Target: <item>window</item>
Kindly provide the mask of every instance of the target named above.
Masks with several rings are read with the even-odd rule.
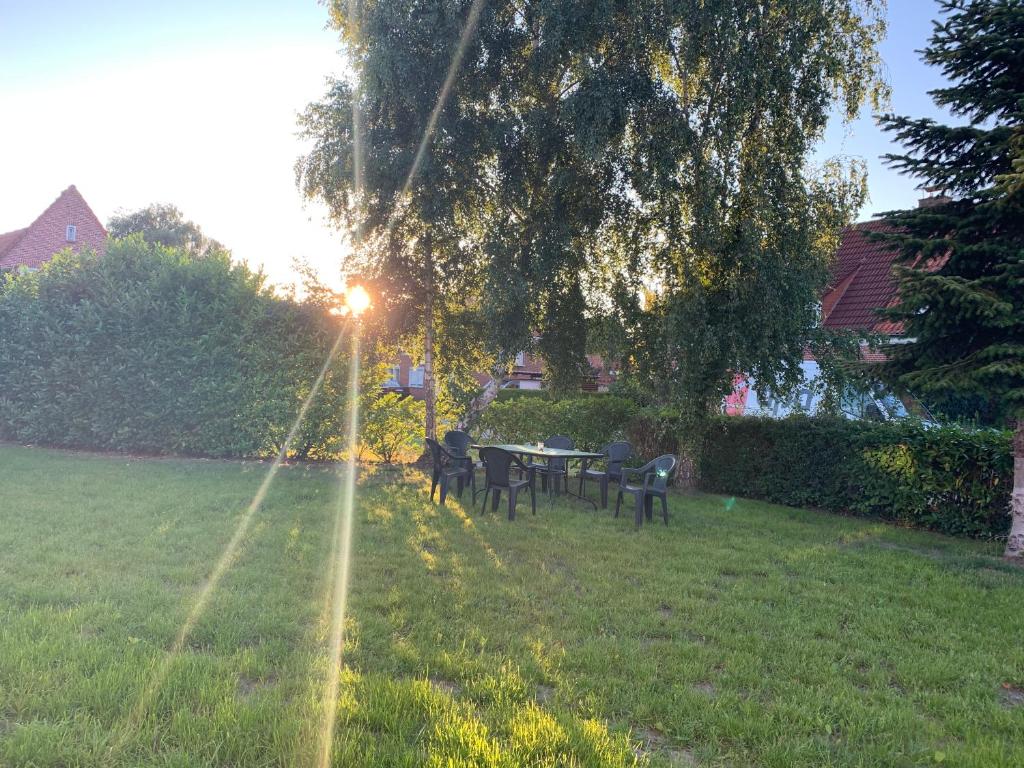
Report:
[[[388,370],[388,377],[384,383],[384,388],[396,388],[400,387],[399,377],[400,373],[400,365],[391,365]]]
[[[525,352],[519,352],[515,358],[515,366],[520,367],[524,367],[526,363],[526,357]]]
[[[409,387],[424,387],[424,367],[421,365],[415,368],[411,368],[409,374]]]
[[[806,412],[810,412],[813,402],[813,392],[809,389],[805,388],[800,390],[799,395],[799,407]]]
[[[66,226],[66,242],[76,242],[77,236],[77,230],[76,225],[70,224]]]

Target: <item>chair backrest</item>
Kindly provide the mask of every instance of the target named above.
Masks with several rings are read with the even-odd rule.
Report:
[[[555,435],[544,440],[544,447],[551,448],[569,450],[574,449],[574,442],[570,437],[563,435]],[[564,471],[566,467],[566,460],[561,458],[549,458],[548,465],[551,469],[559,471]]]
[[[472,442],[471,436],[466,432],[459,430],[451,430],[446,432],[443,439],[444,443],[449,449],[453,453],[458,456],[467,456]]]
[[[430,438],[426,438],[425,441],[431,453],[434,468],[439,469],[443,467],[446,452],[442,445],[435,440]]]
[[[616,478],[620,477],[623,464],[633,456],[633,450],[631,444],[626,441],[615,441],[605,446],[601,451],[606,456],[607,472],[609,477]]]
[[[661,491],[665,490],[670,479],[677,462],[676,456],[670,455],[663,455],[650,462],[651,470],[654,476],[648,486],[649,488]]]
[[[492,486],[507,487],[510,481],[511,467],[520,463],[513,454],[503,449],[495,447],[482,447],[480,451],[480,457],[484,464],[487,483]]]

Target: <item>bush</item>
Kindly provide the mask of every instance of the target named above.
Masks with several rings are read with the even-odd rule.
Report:
[[[173,453],[224,457],[269,455],[279,450],[338,332],[335,322],[323,309],[280,298],[264,285],[263,278],[218,252],[195,259],[182,251],[146,243],[138,236],[110,243],[106,255],[61,253],[36,273],[5,276],[0,284],[0,436],[17,441],[58,446],[160,454]],[[346,361],[339,358],[328,372],[321,397],[315,401],[293,444],[295,457],[326,455],[337,449],[334,437],[342,432],[346,384]]]
[[[572,437],[577,447],[584,450],[596,450],[611,441],[625,437],[627,427],[638,411],[637,407],[629,400],[608,395],[590,396],[554,401],[541,397],[518,397],[510,400],[492,402],[481,416],[478,427],[481,436],[491,441],[509,443],[530,443],[540,441],[557,433]]]
[[[388,393],[369,402],[363,410],[363,424],[361,434],[363,444],[384,462],[390,464],[406,450],[422,445],[421,435],[425,416],[425,403],[408,396],[404,396],[397,393]]]
[[[550,400],[547,390],[535,389],[500,388],[497,393],[495,401],[502,402],[524,398],[529,398],[545,400]]]
[[[957,427],[925,428],[914,422],[872,423],[833,418],[792,417],[784,420],[720,417],[709,426],[701,461],[701,485],[705,490],[762,499],[787,505],[816,507],[831,511],[869,516],[955,535],[1005,539],[1010,525],[1009,497],[1012,486],[1011,434],[997,431],[968,431]]]

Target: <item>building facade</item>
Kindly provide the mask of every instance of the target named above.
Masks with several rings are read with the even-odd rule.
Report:
[[[106,247],[107,233],[104,227],[75,186],[66,188],[31,224],[23,228],[0,234],[0,270],[37,269],[61,250],[69,248],[77,252],[86,246],[102,254]]]

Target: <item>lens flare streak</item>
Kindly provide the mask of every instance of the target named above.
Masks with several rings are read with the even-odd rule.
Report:
[[[260,509],[270,487],[295,439],[311,405],[316,398],[328,371],[338,352],[344,337],[344,328],[339,333],[294,422],[281,448],[263,479],[256,493],[203,587],[196,596],[189,612],[173,643],[134,706],[122,729],[122,736],[114,746],[115,750],[122,746],[136,726],[143,720],[156,694],[165,681],[172,666],[207,607],[214,592],[225,574],[231,566],[256,514]]]
[[[337,717],[336,713],[339,688],[351,558],[351,548],[354,511],[359,409],[359,328],[352,333],[352,351],[349,383],[347,461],[341,475],[334,529],[335,535],[332,550],[336,559],[331,565],[333,580],[330,643],[330,662],[322,706],[322,718],[320,736],[319,768],[327,768],[330,764]]]

